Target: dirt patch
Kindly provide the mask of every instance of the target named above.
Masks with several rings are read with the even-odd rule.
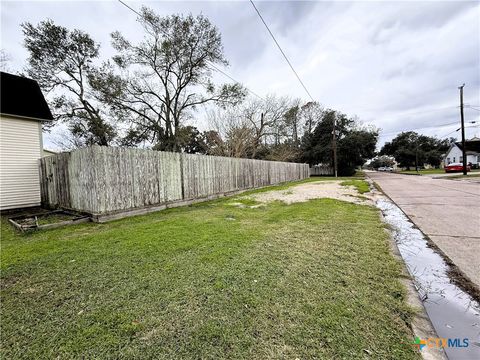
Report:
[[[78,213],[65,210],[61,210],[45,211],[45,209],[41,209],[41,211],[36,213],[22,211],[21,215],[15,215],[8,218],[8,221],[17,229],[21,231],[40,230],[40,229],[55,228],[61,226],[84,222],[91,221],[88,215]]]
[[[372,204],[371,200],[365,196],[360,196],[354,186],[343,186],[339,184],[343,181],[319,181],[293,186],[286,190],[276,191],[271,191],[250,195],[249,197],[260,203],[265,203],[275,201],[281,201],[289,204],[299,202],[305,202],[312,199],[327,198],[345,201],[357,204]]]

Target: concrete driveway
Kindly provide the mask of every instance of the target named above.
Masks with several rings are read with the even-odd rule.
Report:
[[[460,269],[471,280],[480,287],[480,183],[473,181],[459,181],[422,176],[404,175],[376,172],[368,172],[368,176],[378,184],[382,189],[410,218]]]

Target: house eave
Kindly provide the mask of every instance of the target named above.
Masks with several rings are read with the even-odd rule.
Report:
[[[49,122],[54,120],[52,119],[44,119],[32,117],[25,116],[12,114],[4,113],[0,113],[1,116],[5,116],[12,117],[17,119],[32,120],[44,122]]]

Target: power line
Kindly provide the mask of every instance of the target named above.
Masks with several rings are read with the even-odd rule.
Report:
[[[420,114],[424,113],[440,111],[445,110],[451,109],[458,108],[458,106],[446,106],[448,107],[435,108],[431,109],[421,110],[420,111],[403,114],[402,116],[408,116]]]
[[[143,17],[143,15],[142,15],[137,11],[121,0],[118,0],[120,3],[130,10],[136,14],[140,17]]]
[[[265,26],[269,33],[272,38],[283,56],[293,72],[304,89],[312,101],[315,101],[310,93],[304,84],[296,71],[278,42],[270,29],[252,0],[250,0],[250,2],[261,20]]]
[[[231,76],[226,73],[213,64],[214,63],[209,62],[209,65],[217,71],[219,72],[231,80],[235,82],[243,85],[247,91],[254,95],[262,100],[266,100],[265,99],[253,91],[248,88],[242,83],[235,79]]]
[[[426,129],[435,128],[439,128],[448,126],[457,125],[458,123],[459,122],[455,122],[451,123],[438,125],[428,126],[416,128],[409,129],[407,130],[395,131],[384,133],[382,131],[381,135],[384,136],[393,134],[397,134],[401,132],[405,132],[409,131]],[[471,124],[475,124],[477,122],[475,121],[470,121],[467,123]],[[470,127],[474,127],[479,125],[475,125],[474,126],[470,126]],[[457,130],[456,130],[452,132],[459,131]],[[445,136],[449,135],[447,134],[448,135],[443,135]]]
[[[247,87],[241,82],[235,79],[231,76],[226,73],[213,64],[212,62],[208,61],[208,64],[217,71],[219,72],[231,80],[244,86],[246,90],[255,96],[263,100],[265,99]],[[121,0],[118,0],[118,2],[125,6],[128,9],[133,12],[140,17],[144,16],[141,14],[136,10]]]
[[[444,135],[439,137],[441,139],[450,135],[451,134],[452,134],[458,131],[460,129],[457,129]]]
[[[448,133],[444,135],[439,137],[440,139],[448,136],[449,135],[459,131],[462,128],[457,128],[457,129]],[[479,125],[474,125],[470,126],[465,126],[465,128],[470,128],[479,127]],[[470,123],[472,123],[471,121]],[[474,121],[473,123],[475,123]]]
[[[457,122],[455,122],[451,123],[438,125],[429,126],[414,128],[406,130],[402,130],[401,132],[417,130],[433,128],[437,128],[449,126],[457,124]],[[391,131],[393,132],[383,133],[381,134],[383,135],[394,134],[400,132],[398,131]]]

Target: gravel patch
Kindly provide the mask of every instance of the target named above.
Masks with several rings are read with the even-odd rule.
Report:
[[[299,202],[305,202],[309,200],[323,198],[329,198],[359,204],[369,204],[372,202],[365,196],[359,197],[359,194],[353,186],[343,186],[339,184],[343,181],[319,181],[293,186],[286,190],[276,191],[271,191],[262,193],[254,194],[248,197],[257,201],[265,203],[275,201],[281,201],[289,204]]]

